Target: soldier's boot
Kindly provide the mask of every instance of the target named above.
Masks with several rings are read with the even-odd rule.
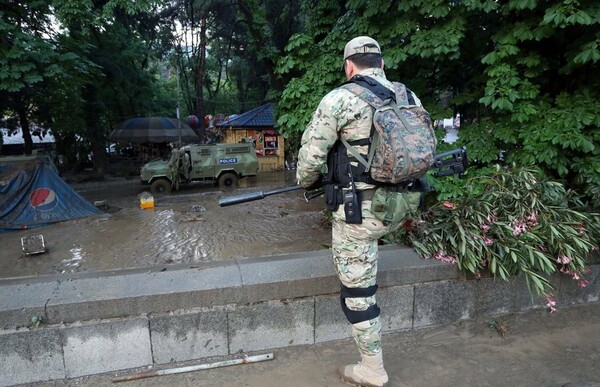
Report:
[[[357,364],[351,365],[341,366],[338,370],[341,379],[347,383],[359,386],[374,387],[380,387],[385,385],[388,381],[388,375],[384,368],[382,354],[380,351],[377,355],[373,356],[361,355],[361,360]]]

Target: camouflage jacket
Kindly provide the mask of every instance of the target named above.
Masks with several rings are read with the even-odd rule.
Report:
[[[296,176],[299,185],[305,187],[309,186],[317,180],[320,174],[326,171],[327,154],[341,135],[346,141],[352,141],[369,137],[372,123],[373,110],[371,106],[349,91],[341,88],[336,88],[323,97],[319,104],[302,136],[298,159]],[[389,89],[394,90],[393,84],[387,80],[383,69],[372,68],[361,70],[359,74],[371,77]],[[367,154],[367,146],[356,146],[360,154]],[[357,189],[364,189],[373,187],[363,183],[357,183]],[[412,93],[417,104],[422,105],[417,97]]]

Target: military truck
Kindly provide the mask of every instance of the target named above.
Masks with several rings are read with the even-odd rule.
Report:
[[[216,183],[222,188],[234,188],[238,186],[239,179],[250,176],[256,176],[259,166],[255,151],[250,143],[219,143],[215,144],[201,144],[187,145],[173,150],[167,160],[160,159],[152,161],[142,166],[140,172],[141,183],[150,185],[150,192],[154,194],[169,194],[173,189],[177,190],[181,184],[204,181]]]

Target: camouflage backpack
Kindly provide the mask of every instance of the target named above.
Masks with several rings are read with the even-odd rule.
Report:
[[[345,140],[341,140],[349,151],[365,168],[365,172],[370,174],[371,179],[378,183],[395,184],[420,178],[434,163],[436,139],[430,115],[423,107],[416,105],[411,94],[403,84],[394,82],[395,94],[371,78],[367,77],[356,77],[341,86],[371,105],[374,109],[368,156],[366,160],[352,145]]]

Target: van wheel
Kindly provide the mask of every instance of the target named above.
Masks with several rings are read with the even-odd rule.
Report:
[[[219,178],[218,182],[219,186],[221,189],[234,188],[238,187],[238,178],[235,174],[231,173],[225,173]]]
[[[171,193],[171,183],[166,179],[156,179],[151,185],[150,189],[151,193],[156,195],[163,194],[167,194]]]

